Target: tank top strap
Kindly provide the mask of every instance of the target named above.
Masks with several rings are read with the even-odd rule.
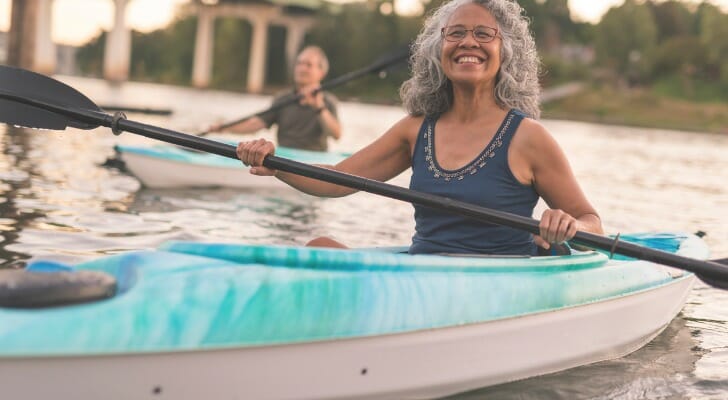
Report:
[[[418,132],[412,156],[411,165],[414,168],[418,161],[423,161],[426,157],[427,136],[428,132],[434,129],[434,125],[439,117],[435,116],[430,116],[426,115],[423,119],[422,123]]]
[[[503,147],[507,149],[508,148],[513,137],[519,126],[522,121],[526,116],[522,111],[515,109],[511,109],[507,114],[502,123],[498,131],[498,135],[500,135],[500,139],[503,143]]]

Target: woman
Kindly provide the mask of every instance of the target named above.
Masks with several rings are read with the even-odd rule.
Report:
[[[537,254],[537,246],[548,249],[573,237],[577,230],[602,233],[600,218],[581,190],[563,152],[549,133],[534,119],[539,117],[538,55],[521,7],[512,0],[455,0],[441,6],[426,22],[413,47],[412,63],[413,75],[401,88],[400,94],[408,114],[371,144],[335,166],[327,167],[343,172],[382,181],[393,178],[407,168],[413,168],[410,188],[529,217],[541,196],[551,208],[542,213],[539,236],[510,228],[485,224],[452,214],[415,205],[415,232],[409,253]],[[316,196],[337,197],[354,193],[351,189],[262,167],[263,157],[274,152],[274,144],[262,139],[238,144],[237,153],[242,162],[252,166],[251,173],[259,175],[273,175],[297,189]],[[319,238],[308,244],[340,247],[344,245],[327,238]]]

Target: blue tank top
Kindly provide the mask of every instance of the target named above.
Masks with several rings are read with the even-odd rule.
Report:
[[[531,217],[539,197],[533,186],[520,183],[513,174],[508,164],[508,148],[524,114],[517,110],[510,110],[492,140],[476,158],[464,167],[456,170],[446,170],[439,166],[435,157],[434,135],[437,118],[426,117],[419,131],[412,159],[411,189],[433,194],[527,217]],[[536,246],[530,233],[507,227],[484,223],[454,214],[422,206],[415,205],[415,232],[409,254],[436,253],[466,253],[512,255],[536,255]]]

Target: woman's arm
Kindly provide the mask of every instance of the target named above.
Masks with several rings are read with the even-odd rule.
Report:
[[[585,231],[599,234],[603,233],[601,221],[596,210],[589,202],[578,183],[565,154],[553,137],[536,121],[525,119],[514,140],[514,151],[510,155],[512,169],[517,178],[524,183],[531,183],[550,208],[543,213],[540,224],[541,236],[536,238],[537,244],[548,249],[550,243],[560,243],[572,238],[577,231]]]
[[[379,138],[364,148],[334,166],[328,165],[319,165],[325,168],[380,181],[386,181],[396,176],[411,165],[411,141],[415,136],[422,118],[406,117],[393,126]],[[275,147],[272,142],[263,139],[259,139],[254,141],[242,142],[238,145],[237,152],[238,156],[244,164],[252,166],[251,173],[258,175],[273,175],[291,186],[308,194],[324,197],[340,197],[356,192],[354,189],[332,184],[290,173],[272,170],[262,166],[263,159],[269,154],[274,154]]]

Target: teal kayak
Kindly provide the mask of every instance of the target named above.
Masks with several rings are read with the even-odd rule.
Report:
[[[94,271],[114,277],[117,292],[109,298],[78,304],[36,308],[0,308],[0,381],[6,394],[37,398],[63,393],[72,398],[145,398],[158,391],[175,399],[212,398],[430,398],[557,371],[628,354],[652,340],[680,312],[694,279],[692,274],[639,260],[611,258],[599,252],[577,252],[569,256],[533,257],[475,257],[432,255],[407,255],[397,248],[345,250],[278,246],[182,242],[168,242],[156,250],[118,254],[70,267],[41,261],[28,266],[27,273],[46,273]],[[621,239],[697,258],[708,258],[706,243],[691,234],[655,234],[621,235]]]
[[[128,171],[140,180],[143,185],[149,188],[183,188],[206,187],[261,188],[283,189],[289,187],[272,177],[257,177],[249,174],[249,169],[238,160],[222,157],[214,154],[197,152],[178,147],[166,145],[140,146],[116,145],[115,150]],[[276,155],[311,164],[335,164],[347,157],[349,153],[337,152],[322,152],[296,149],[284,147],[276,147]]]

